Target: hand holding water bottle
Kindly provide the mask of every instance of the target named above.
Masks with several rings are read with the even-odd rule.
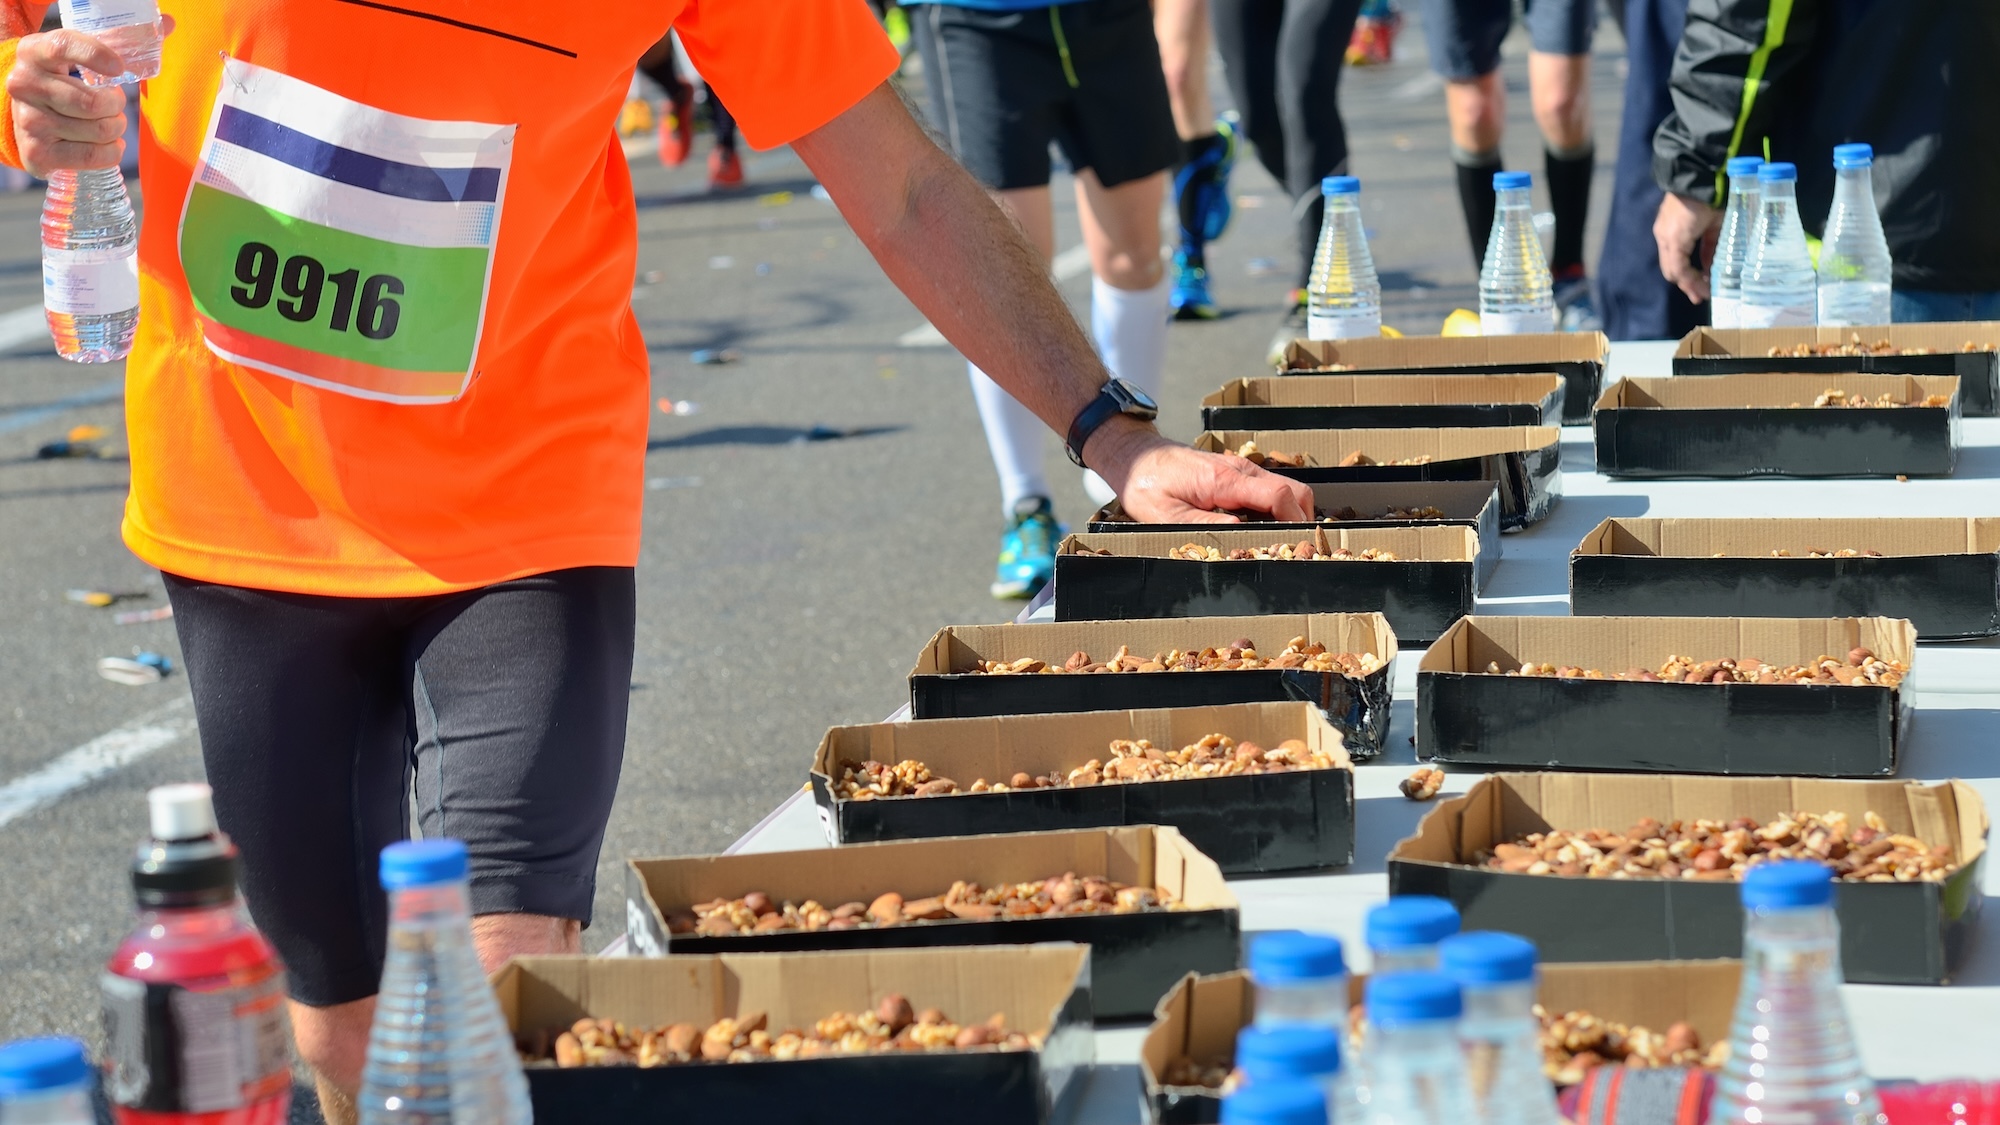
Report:
[[[13,106],[14,139],[25,170],[41,179],[63,170],[116,169],[120,164],[126,127],[126,94],[118,86],[94,86],[70,74],[73,68],[96,73],[121,73],[125,67],[117,52],[92,35],[66,28],[27,36],[19,41],[15,62],[7,77],[6,89]]]

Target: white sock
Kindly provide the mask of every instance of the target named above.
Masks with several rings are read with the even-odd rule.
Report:
[[[1047,428],[1042,421],[977,367],[967,363],[975,400],[1001,486],[1004,514],[1011,519],[1018,501],[1030,497],[1049,497],[1050,491],[1043,469]]]
[[[1091,311],[1092,333],[1104,363],[1113,376],[1132,383],[1157,400],[1162,389],[1167,338],[1170,279],[1164,277],[1153,289],[1124,291],[1093,276]],[[1085,469],[1083,482],[1087,493],[1101,505],[1111,503],[1116,493],[1094,472]]]

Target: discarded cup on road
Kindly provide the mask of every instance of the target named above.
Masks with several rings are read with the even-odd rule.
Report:
[[[173,666],[170,659],[158,653],[139,651],[132,657],[105,657],[98,660],[97,668],[99,676],[112,682],[135,686],[142,686],[158,682],[171,673]]]

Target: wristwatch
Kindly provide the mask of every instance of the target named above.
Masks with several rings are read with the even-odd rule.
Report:
[[[1073,422],[1067,434],[1066,445],[1069,458],[1080,467],[1085,467],[1082,450],[1089,439],[1109,418],[1121,414],[1151,422],[1158,417],[1158,404],[1141,389],[1121,379],[1113,378],[1106,383],[1097,397],[1084,407]]]

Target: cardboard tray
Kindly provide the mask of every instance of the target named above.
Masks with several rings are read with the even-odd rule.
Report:
[[[1331,530],[1331,524],[1304,535],[1326,547],[1387,548],[1400,556],[1398,561],[1249,560],[1201,562],[1164,557],[1189,542],[1226,550],[1271,545],[1283,536],[1261,530],[1068,536],[1057,547],[1054,574],[1055,616],[1062,622],[1301,613],[1382,613],[1399,639],[1426,643],[1474,607],[1479,545],[1475,529],[1462,526],[1433,526],[1404,529]],[[1114,557],[1087,553],[1103,549],[1115,551]]]
[[[1741,974],[1740,961],[1722,960],[1547,964],[1539,967],[1537,1001],[1553,1013],[1586,1010],[1611,1021],[1663,1031],[1682,1020],[1693,1026],[1705,1044],[1728,1038]],[[1245,971],[1208,976],[1188,975],[1160,1001],[1141,1047],[1140,1068],[1149,1120],[1160,1125],[1212,1125],[1219,1120],[1221,1099],[1209,1088],[1164,1086],[1159,1078],[1176,1057],[1233,1062],[1236,1036],[1254,1017],[1254,987]],[[1350,981],[1351,1003],[1361,1003],[1365,978],[1357,976]]]
[[[510,1030],[518,1034],[563,1030],[584,1016],[652,1026],[673,1022],[708,1023],[729,1016],[766,1011],[772,1028],[805,1027],[835,1011],[871,1011],[884,994],[901,991],[917,1008],[938,1007],[952,1018],[975,1022],[1005,1012],[1008,1028],[1047,1035],[1040,1050],[891,1053],[780,1062],[526,1070],[537,1125],[595,1125],[605,1121],[709,1120],[724,1106],[754,1107],[745,1120],[802,1125],[846,1125],[864,1103],[871,1123],[936,1124],[939,1105],[949,1105],[954,1124],[1009,1125],[1065,1121],[1095,1056],[1090,1017],[1089,952],[1083,945],[1056,945],[639,958],[517,957],[495,974],[494,985]]]
[[[1639,478],[1788,476],[1793,477],[1948,476],[1957,461],[1960,429],[1959,383],[1955,377],[1850,374],[1834,375],[1778,373],[1727,375],[1698,378],[1626,378],[1605,391],[1592,418],[1597,468],[1609,476]],[[1810,406],[1815,397],[1830,387],[1874,397],[1888,391],[1907,403],[1936,393],[1952,396],[1946,407],[1852,408]]]
[[[1287,702],[1206,707],[922,721],[832,728],[820,743],[809,781],[823,825],[834,843],[1146,824],[1172,825],[1227,875],[1325,868],[1352,862],[1354,835],[1354,774],[1338,733],[1311,703]],[[1157,746],[1178,748],[1217,732],[1270,747],[1295,737],[1335,755],[1339,768],[1205,779],[862,801],[834,798],[833,783],[843,762],[920,760],[938,774],[962,782],[1072,769],[1093,758],[1105,759],[1112,740],[1148,738]]]
[[[1262,449],[1306,453],[1313,463],[1303,468],[1270,468],[1273,472],[1310,484],[1357,481],[1491,481],[1499,487],[1502,531],[1517,531],[1546,517],[1561,493],[1561,429],[1551,426],[1501,427],[1284,431],[1209,431],[1198,436],[1194,447],[1211,452],[1233,450],[1252,440]],[[1377,458],[1400,459],[1428,455],[1434,459],[1426,464],[1340,467],[1339,462],[1357,450]]]
[[[1281,430],[1559,425],[1564,411],[1565,385],[1561,375],[1541,374],[1383,375],[1328,375],[1240,379],[1203,398],[1202,425],[1207,430]]]
[[[1488,337],[1441,337],[1363,338],[1333,341],[1296,340],[1287,346],[1279,365],[1278,374],[1318,374],[1344,371],[1397,372],[1416,374],[1532,372],[1552,371],[1563,376],[1566,385],[1564,423],[1581,424],[1589,420],[1589,406],[1599,395],[1609,354],[1609,341],[1601,332],[1540,334]]]
[[[1881,616],[1910,619],[1923,642],[2000,635],[2000,518],[1746,519],[1608,519],[1589,532],[1570,558],[1570,609],[1575,615],[1840,617]],[[1877,550],[1883,557],[1810,558],[1810,550]],[[1793,557],[1772,557],[1778,548],[1793,552]]]
[[[1380,613],[1188,618],[1168,620],[949,626],[935,634],[910,673],[911,713],[916,720],[1030,713],[1058,713],[1295,700],[1315,703],[1340,733],[1353,760],[1373,759],[1384,747],[1391,717],[1390,665],[1364,677],[1296,669],[1096,674],[989,675],[967,672],[980,660],[1040,659],[1058,664],[1079,649],[1101,660],[1127,645],[1137,655],[1220,646],[1244,637],[1253,641],[1260,653],[1279,653],[1294,636],[1325,644],[1333,652],[1372,653],[1391,662],[1398,650],[1396,636]]]
[[[1947,982],[1967,951],[1982,902],[1981,878],[1988,821],[1978,793],[1962,782],[1835,781],[1791,778],[1739,778],[1544,773],[1494,775],[1480,780],[1465,795],[1443,799],[1388,856],[1390,894],[1429,894],[1449,898],[1461,910],[1465,929],[1498,929],[1534,939],[1545,962],[1741,957],[1742,920],[1738,884],[1732,881],[1613,879],[1515,874],[1468,865],[1475,852],[1530,832],[1599,827],[1621,830],[1641,819],[1752,818],[1761,822],[1794,811],[1845,813],[1855,825],[1873,810],[1895,831],[1951,847],[1962,866],[1943,883],[1840,883],[1835,894],[1845,980],[1855,983],[1934,984]]]
[[[1445,514],[1441,519],[1406,519],[1372,518],[1333,521],[1325,526],[1344,529],[1385,527],[1405,528],[1458,523],[1478,529],[1480,547],[1478,583],[1483,590],[1501,556],[1499,488],[1488,481],[1401,481],[1397,482],[1353,482],[1310,485],[1319,511],[1336,511],[1349,507],[1360,513],[1381,513],[1394,509],[1437,508]],[[1215,524],[1146,524],[1133,520],[1116,500],[1095,513],[1086,527],[1089,533],[1216,531]],[[1321,522],[1298,523],[1245,519],[1244,526],[1303,534],[1321,526]]]
[[[2000,412],[2000,354],[1992,350],[1965,350],[1968,343],[1991,348],[2000,344],[2000,321],[1869,326],[1860,328],[1802,327],[1760,329],[1731,329],[1697,328],[1681,339],[1673,360],[1673,375],[1710,375],[1780,370],[1819,373],[1858,372],[1919,375],[1947,375],[1961,378],[1965,416],[1990,416]],[[1856,335],[1869,344],[1885,339],[1898,348],[1931,348],[1934,353],[1908,356],[1770,356],[1770,348],[1847,341]]]
[[[1418,754],[1438,762],[1497,767],[1836,777],[1892,776],[1914,715],[1916,632],[1907,621],[1878,618],[1805,619],[1765,618],[1473,616],[1463,619],[1424,653],[1417,671],[1416,731]],[[1825,653],[1842,656],[1858,645],[1912,666],[1899,687],[1778,684],[1695,684],[1486,674],[1490,661],[1514,670],[1527,662],[1573,665],[1613,673],[1636,667],[1655,669],[1672,653],[1703,660],[1748,656],[1779,665],[1806,663]]]
[[[1215,864],[1170,827],[1138,826],[854,845],[850,848],[627,861],[627,928],[636,951],[649,955],[932,947],[1077,942],[1091,947],[1090,977],[1094,1016],[1100,1020],[1145,1018],[1161,994],[1190,967],[1209,972],[1228,971],[1239,964],[1239,906]],[[1185,907],[1172,911],[980,921],[948,920],[880,928],[719,937],[669,933],[667,915],[697,904],[762,890],[778,902],[816,900],[829,908],[895,891],[910,899],[945,893],[959,879],[990,886],[1042,880],[1066,872],[1100,876],[1169,893]]]

